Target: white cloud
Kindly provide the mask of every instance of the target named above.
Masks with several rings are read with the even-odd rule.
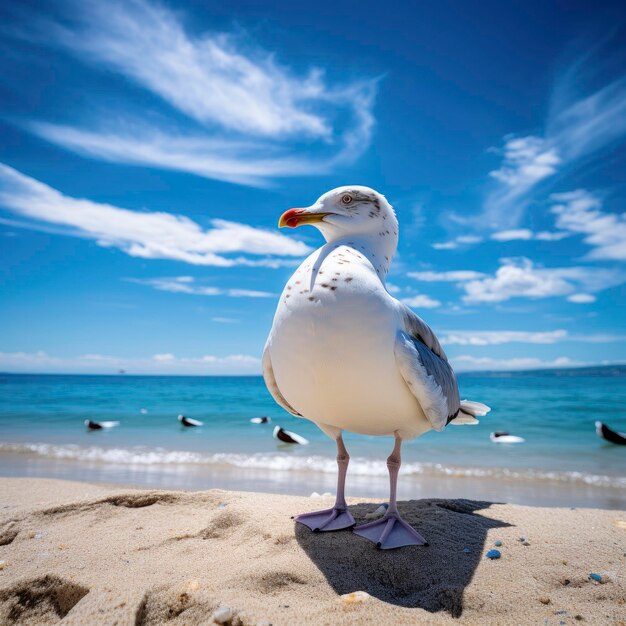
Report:
[[[565,357],[561,357],[551,360],[545,360],[533,357],[525,357],[506,359],[499,359],[488,357],[476,357],[468,355],[460,355],[450,359],[456,371],[484,371],[497,370],[501,371],[516,370],[548,369],[553,368],[563,368],[583,366],[591,364]]]
[[[536,232],[536,233],[529,229],[523,228],[519,229],[512,229],[495,232],[491,234],[491,239],[496,241],[503,242],[518,240],[522,240],[526,241],[530,240],[551,241],[558,241],[567,237],[570,236],[570,233],[561,231],[561,232],[544,231]]]
[[[607,334],[572,335],[563,328],[551,331],[483,330],[448,330],[441,333],[440,339],[443,344],[448,345],[481,346],[499,345],[511,343],[552,344],[563,342],[608,343],[622,342],[626,340],[626,336]]]
[[[253,255],[302,256],[310,250],[307,245],[280,234],[239,223],[216,219],[210,220],[212,228],[206,229],[185,216],[161,212],[142,212],[70,197],[5,165],[0,163],[0,206],[30,220],[21,226],[37,229],[39,222],[60,227],[62,233],[92,239],[104,247],[114,246],[131,256],[149,259],[173,259],[191,264],[227,267],[238,265],[264,265],[272,267],[291,262],[284,259],[224,256],[235,253]]]
[[[476,244],[482,242],[483,238],[481,236],[473,235],[462,235],[456,237],[456,242],[463,244]]]
[[[551,147],[548,141],[539,137],[533,136],[520,137],[508,136],[505,140],[503,151],[503,163],[499,169],[490,172],[490,176],[515,189],[527,188],[539,181],[555,173],[561,160],[555,147]]]
[[[472,245],[480,243],[483,241],[483,237],[476,235],[460,235],[453,240],[446,242],[439,242],[431,244],[434,249],[443,250],[457,249],[460,245]]]
[[[496,232],[491,235],[491,239],[498,241],[504,242],[514,240],[529,240],[533,238],[533,233],[528,229],[510,229],[512,230],[507,230]]]
[[[44,44],[61,46],[84,62],[116,73],[156,96],[185,117],[187,130],[180,130],[181,117],[168,112],[169,118],[157,124],[147,122],[150,116],[120,94],[114,116],[106,105],[95,105],[86,124],[34,124],[29,128],[44,138],[79,153],[116,162],[146,165],[185,171],[202,176],[246,184],[264,185],[268,178],[323,173],[343,163],[353,162],[369,145],[374,121],[372,111],[377,81],[352,81],[344,79],[335,86],[329,84],[322,70],[315,67],[302,76],[277,62],[273,54],[252,48],[249,37],[222,33],[190,34],[183,24],[183,15],[146,0],[69,3],[71,20],[33,20],[30,38]]]
[[[593,303],[598,299],[594,295],[583,293],[578,293],[567,296],[567,300],[571,302],[581,304],[586,304]]]
[[[445,331],[440,338],[441,342],[446,345],[461,345],[478,346],[499,345],[513,342],[517,343],[552,344],[565,339],[568,337],[567,331],[561,329],[552,331],[512,331],[508,330],[500,331],[457,330]]]
[[[400,292],[402,290],[399,286],[389,282],[388,283],[387,281],[386,286],[387,291],[391,294],[396,294]]]
[[[487,302],[501,302],[516,297],[541,298],[571,295],[581,290],[596,292],[623,283],[625,277],[619,272],[613,270],[581,267],[555,268],[544,268],[535,266],[531,260],[524,258],[519,259],[503,259],[495,275],[458,284],[467,292],[463,300],[470,303]]]
[[[158,290],[174,293],[179,293],[195,295],[210,296],[247,297],[254,298],[264,298],[273,297],[276,295],[269,292],[235,288],[227,288],[227,289],[210,286],[197,285],[192,277],[185,276],[177,277],[166,277],[150,279],[127,279],[128,281],[144,285],[150,286]]]
[[[449,250],[458,248],[458,243],[455,241],[450,241],[446,242],[436,242],[430,245],[435,249],[440,250]]]
[[[441,306],[441,302],[428,296],[429,295],[420,294],[412,297],[407,298],[400,300],[408,306],[416,308],[436,308]]]
[[[260,373],[260,360],[257,356],[241,355],[231,355],[223,356],[207,355],[196,357],[178,357],[170,353],[159,353],[149,357],[128,358],[96,354],[89,354],[72,357],[62,357],[52,356],[42,351],[32,353],[24,352],[0,352],[0,371],[16,373],[78,373],[113,374],[122,370],[130,374],[176,374],[187,375],[256,374]]]
[[[626,260],[626,213],[619,214],[602,211],[602,202],[599,197],[583,189],[571,192],[554,194],[550,198],[556,203],[551,210],[557,216],[556,223],[557,227],[574,233],[584,235],[584,242],[593,248],[586,257],[596,260]]]
[[[548,180],[576,165],[582,158],[600,150],[607,149],[626,135],[626,76],[621,77],[586,96],[580,97],[580,85],[586,82],[584,74],[588,72],[592,62],[597,73],[598,60],[589,58],[587,63],[580,62],[562,76],[554,88],[543,135],[531,135],[522,137],[506,136],[502,150],[503,160],[501,166],[489,174],[498,182],[485,199],[485,212],[480,218],[480,223],[486,223],[494,227],[513,227],[518,223],[538,184]]]
[[[561,231],[541,231],[534,234],[534,239],[542,241],[559,241],[565,238],[570,236],[570,233],[565,232]]]
[[[409,272],[408,276],[419,281],[430,282],[457,282],[482,278],[486,276],[484,273],[471,270],[458,270],[454,271],[446,271],[442,272],[432,271],[427,271]]]
[[[214,317],[210,319],[214,322],[224,324],[235,324],[240,323],[240,320],[235,318],[223,317]]]

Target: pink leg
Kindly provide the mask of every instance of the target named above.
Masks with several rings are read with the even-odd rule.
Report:
[[[356,527],[353,532],[358,535],[366,538],[375,543],[379,549],[388,549],[411,545],[428,545],[425,539],[407,523],[402,519],[398,511],[396,497],[398,475],[401,464],[401,457],[400,453],[402,440],[396,432],[393,453],[386,459],[390,478],[390,498],[389,507],[385,515],[379,520]]]
[[[295,518],[296,521],[308,527],[315,532],[326,531],[339,530],[355,526],[355,521],[347,508],[347,504],[345,500],[345,483],[349,459],[349,455],[345,447],[341,434],[336,440],[338,453],[337,455],[338,473],[337,495],[335,504],[333,508],[300,515]]]

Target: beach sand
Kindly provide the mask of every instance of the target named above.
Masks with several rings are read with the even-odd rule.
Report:
[[[214,490],[201,492],[150,491],[45,479],[0,478],[0,624],[104,624],[133,625],[214,623],[212,615],[232,625],[381,624],[626,624],[626,513],[618,511],[529,507],[464,500],[421,500],[400,502],[401,513],[430,541],[430,546],[378,551],[373,544],[348,532],[314,533],[290,519],[291,515],[332,505],[332,498],[311,498]],[[377,507],[376,502],[349,500],[357,523]],[[502,541],[500,560],[484,558],[497,539]],[[370,595],[351,599],[341,594],[365,590]],[[588,578],[592,572],[602,575],[601,584]]]

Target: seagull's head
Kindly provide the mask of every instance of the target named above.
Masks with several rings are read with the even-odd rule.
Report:
[[[279,219],[278,226],[294,228],[304,224],[311,224],[318,228],[328,242],[347,237],[364,235],[378,237],[387,237],[394,242],[397,238],[398,225],[394,210],[383,195],[368,187],[352,185],[336,188],[324,194],[311,206],[304,208],[296,208],[286,211]]]

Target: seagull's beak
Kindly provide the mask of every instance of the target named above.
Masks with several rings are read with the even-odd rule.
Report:
[[[278,222],[278,227],[280,228],[284,227],[295,228],[303,224],[310,224],[323,221],[323,218],[331,214],[327,212],[317,212],[301,208],[293,208],[282,214]]]

